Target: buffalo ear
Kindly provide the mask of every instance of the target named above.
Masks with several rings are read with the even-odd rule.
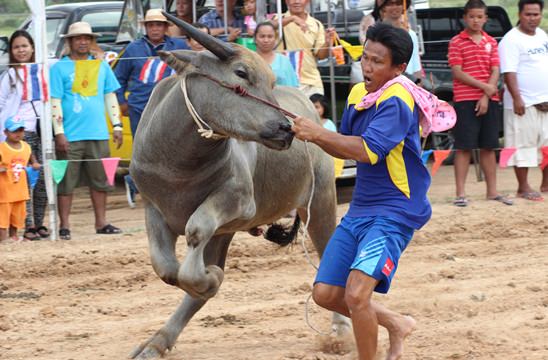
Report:
[[[186,50],[175,50],[173,51],[158,51],[158,54],[163,61],[172,68],[178,73],[181,73],[186,67],[188,65],[197,57],[197,53],[192,51]]]

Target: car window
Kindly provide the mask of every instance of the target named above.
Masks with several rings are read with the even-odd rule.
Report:
[[[115,42],[119,24],[121,12],[120,10],[112,10],[108,11],[95,12],[86,14],[82,17],[81,21],[88,22],[91,26],[94,32],[100,33],[102,36],[98,37],[97,40],[98,43],[111,43]]]
[[[61,38],[62,33],[61,33],[65,23],[66,18],[62,17],[49,17],[46,21],[46,34],[47,46],[48,58],[55,58],[57,49]],[[33,24],[34,23],[30,22],[26,30],[32,34],[34,33]]]

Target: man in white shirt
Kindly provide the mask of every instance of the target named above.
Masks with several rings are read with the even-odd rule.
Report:
[[[542,194],[534,190],[528,183],[528,168],[538,166],[543,161],[542,148],[548,146],[548,87],[548,66],[548,36],[539,26],[541,21],[544,4],[543,0],[520,0],[518,4],[519,12],[519,25],[506,34],[499,44],[499,52],[501,64],[501,71],[504,75],[505,88],[504,99],[504,114],[505,148],[517,148],[513,157],[509,160],[508,165],[514,166],[518,184],[517,196],[528,200],[539,201],[544,200]],[[542,182],[540,188],[540,192],[548,192],[548,166],[543,169]]]

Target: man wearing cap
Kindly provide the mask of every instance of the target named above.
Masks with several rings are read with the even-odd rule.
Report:
[[[146,14],[144,21],[146,32],[145,36],[130,43],[123,52],[117,63],[114,72],[121,86],[116,93],[123,114],[130,117],[131,129],[134,136],[142,113],[156,83],[174,73],[158,56],[157,52],[161,50],[165,51],[183,49],[190,49],[185,40],[166,36],[169,23],[160,9],[149,9]],[[124,94],[129,91],[129,95],[127,101]]]
[[[157,52],[161,50],[165,51],[183,49],[190,49],[185,40],[177,38],[173,38],[166,35],[169,26],[169,22],[159,9],[149,9],[146,14],[144,21],[146,35],[142,38],[131,42],[126,48],[117,63],[114,72],[121,86],[117,93],[118,100],[123,115],[129,115],[132,134],[134,136],[143,111],[156,83],[165,78],[174,74],[173,70],[158,57]],[[134,196],[137,190],[128,174],[125,178],[128,204],[131,208],[135,207]],[[125,97],[125,92],[129,92],[128,100]]]
[[[122,144],[122,126],[120,118],[120,111],[115,92],[120,86],[114,74],[106,62],[94,58],[90,52],[95,40],[100,34],[93,33],[90,25],[85,22],[76,22],[71,25],[67,34],[63,35],[67,54],[51,67],[51,99],[53,124],[57,154],[57,158],[69,160],[65,176],[58,188],[58,204],[60,220],[59,237],[68,241],[71,237],[69,218],[72,202],[73,189],[80,185],[89,185],[92,203],[94,208],[96,234],[116,234],[122,231],[106,221],[106,212],[107,192],[113,189],[108,185],[105,173],[100,159],[109,157],[109,132],[105,117],[106,109],[113,127],[113,140],[119,148]]]

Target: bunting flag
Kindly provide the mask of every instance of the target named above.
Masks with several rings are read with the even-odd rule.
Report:
[[[298,50],[294,51],[284,51],[283,54],[284,55],[288,58],[300,82],[301,77],[301,73],[303,64],[304,56],[304,50]]]
[[[504,168],[508,166],[508,164],[507,166],[509,160],[516,151],[518,149],[511,147],[513,148],[505,148],[501,149],[499,160],[499,166],[500,168]]]
[[[98,78],[101,64],[101,60],[79,60],[75,62],[75,73],[73,82],[72,87],[72,91],[81,95],[82,96],[96,96],[98,93]]]
[[[437,172],[445,159],[449,156],[452,150],[435,150],[433,151],[434,159],[434,163],[431,170],[431,176],[434,176]]]
[[[433,150],[424,150],[421,155],[422,164],[426,166],[431,154],[433,153]]]
[[[120,160],[119,156],[114,158],[103,158],[101,159],[107,179],[108,184],[111,186],[115,185],[114,184],[114,180],[117,167]]]
[[[543,159],[540,167],[542,171],[543,170],[548,166],[548,146],[544,146],[540,149],[542,150]]]
[[[52,172],[53,179],[57,185],[60,183],[64,177],[67,169],[68,164],[68,160],[48,160],[50,161],[50,165]]]
[[[31,189],[34,189],[39,178],[40,173],[40,169],[36,170],[31,166],[27,166],[26,168],[27,178]]]
[[[175,71],[159,58],[148,58],[142,68],[140,73],[139,80],[145,84],[154,84],[166,77],[171,76]]]
[[[40,100],[44,102],[48,100],[48,94],[47,85],[44,74],[44,69],[42,64],[27,64],[21,68],[23,81],[22,94],[22,100],[29,101],[35,101]]]

